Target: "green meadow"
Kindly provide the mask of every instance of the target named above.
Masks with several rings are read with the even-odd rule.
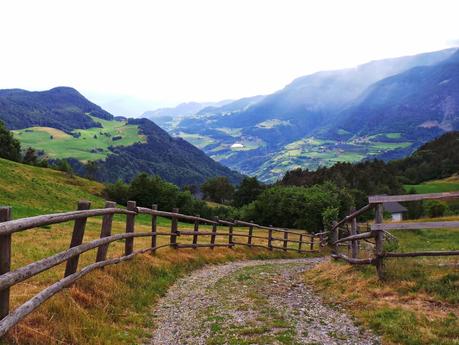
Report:
[[[125,121],[114,120],[110,121],[92,117],[94,121],[100,123],[102,127],[98,128],[78,129],[69,134],[55,128],[43,127],[34,127],[13,131],[14,135],[21,143],[22,147],[31,147],[35,149],[44,151],[48,157],[57,159],[74,158],[83,161],[105,159],[110,153],[109,147],[114,146],[128,146],[140,142],[146,142],[146,138],[139,133],[139,127],[136,125],[130,125]]]
[[[455,191],[459,191],[459,176],[452,176],[452,177],[440,180],[429,181],[421,184],[415,185],[404,185],[405,191],[409,191],[413,189],[419,194],[432,193],[448,192]]]

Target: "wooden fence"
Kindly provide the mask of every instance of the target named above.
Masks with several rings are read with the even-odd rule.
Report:
[[[407,202],[429,200],[450,200],[459,198],[459,192],[450,192],[446,193],[418,194],[388,196],[385,195],[369,197],[369,204],[359,210],[355,211],[340,221],[335,223],[330,231],[331,241],[333,248],[332,258],[346,260],[349,264],[355,264],[366,265],[370,264],[375,265],[380,280],[384,278],[384,258],[393,257],[445,256],[455,255],[459,255],[459,250],[445,251],[399,252],[386,252],[384,248],[384,241],[393,240],[396,238],[388,231],[397,230],[438,229],[455,228],[459,228],[459,221],[419,222],[384,223],[383,213],[384,211],[383,204],[389,202]],[[368,226],[365,232],[359,232],[358,217],[367,212],[374,209],[375,211],[374,223]],[[368,258],[361,258],[359,252],[362,240],[363,241],[373,246],[373,256]],[[349,248],[350,255],[346,255],[340,252],[340,246],[345,246]]]
[[[176,249],[206,247],[212,249],[216,247],[232,247],[239,245],[305,253],[316,252],[320,241],[314,242],[315,236],[308,233],[258,225],[252,222],[237,221],[227,221],[216,218],[212,220],[194,216],[180,214],[178,208],[170,212],[159,211],[155,205],[151,208],[137,207],[135,201],[129,201],[126,209],[117,208],[115,202],[106,202],[104,209],[90,209],[89,201],[80,201],[76,211],[38,216],[12,220],[10,207],[0,207],[0,337],[4,335],[7,331],[48,299],[93,270],[132,259],[136,255],[144,253],[154,253],[161,248],[170,247]],[[74,220],[73,231],[69,249],[11,271],[11,243],[13,233]],[[54,267],[66,261],[64,277],[12,311],[10,311],[10,288],[15,285]],[[89,217],[103,216],[99,239],[83,243],[86,223]],[[146,214],[151,216],[151,232],[135,232],[135,221],[138,214]],[[125,241],[124,255],[114,258],[106,259],[110,243],[121,240]],[[125,233],[112,235],[112,221],[115,214],[126,215]],[[96,261],[78,271],[79,258],[81,254],[97,248]],[[138,237],[151,237],[151,245],[146,249],[134,250],[134,239]],[[165,217],[171,220],[170,231],[158,231],[157,217]],[[179,230],[179,221],[192,224],[193,230]],[[169,237],[168,244],[157,245],[158,236]],[[199,231],[200,224],[207,224],[211,226],[211,231]],[[192,243],[180,243],[180,238],[186,236],[192,239]],[[247,233],[234,233],[235,227],[248,229]],[[216,243],[216,237],[228,238],[224,243]],[[262,235],[258,232],[254,235],[254,229],[262,230]],[[294,249],[288,243],[294,243]],[[221,228],[228,229],[222,232]],[[255,238],[258,242],[254,243]]]

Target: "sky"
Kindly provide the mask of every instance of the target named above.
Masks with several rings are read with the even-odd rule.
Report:
[[[81,0],[0,0],[0,88],[22,88],[30,90],[43,90],[58,86],[71,86],[116,115],[139,116],[143,111],[188,101],[216,101],[271,93],[283,87],[297,77],[321,70],[351,67],[371,60],[415,54],[459,45],[459,0],[410,1],[342,0],[281,0],[277,1],[265,0],[131,0],[127,1]]]

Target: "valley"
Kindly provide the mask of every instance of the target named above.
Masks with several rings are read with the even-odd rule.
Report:
[[[268,142],[256,137],[243,137],[241,128],[221,128],[217,130],[225,134],[224,139],[216,135],[215,136],[178,131],[175,135],[188,141],[205,152],[212,158],[245,174],[257,177],[266,182],[274,182],[283,176],[286,171],[301,168],[314,170],[320,167],[328,167],[338,162],[347,162],[354,163],[365,159],[377,158],[395,155],[390,158],[398,158],[402,156],[399,152],[410,153],[421,143],[403,137],[402,133],[391,132],[365,136],[354,136],[348,139],[344,138],[340,140],[323,139],[315,136],[309,136],[293,141],[275,149]],[[342,135],[348,135],[346,131],[342,130]],[[269,123],[275,123],[274,119]],[[225,135],[231,136],[231,140]]]
[[[171,116],[155,119],[158,124],[173,136],[184,138],[219,162],[244,174],[255,176],[266,182],[274,182],[279,179],[288,171],[296,168],[313,169],[330,166],[337,162],[354,162],[376,158],[386,161],[406,157],[423,144],[441,135],[445,132],[459,129],[459,81],[456,76],[459,66],[459,52],[454,48],[424,54],[374,61],[349,69],[319,72],[298,78],[283,88],[269,95],[244,98],[224,105],[204,108],[193,114]]]

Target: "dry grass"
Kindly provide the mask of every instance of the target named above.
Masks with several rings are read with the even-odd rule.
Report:
[[[232,260],[252,258],[297,257],[296,253],[277,251],[270,252],[264,249],[238,247],[233,249],[223,248],[207,249],[160,249],[155,256],[143,255],[135,260],[89,274],[70,288],[52,298],[8,333],[7,344],[128,344],[139,341],[151,331],[148,312],[157,298],[181,275],[205,264]],[[73,223],[69,222],[19,233],[13,235],[13,269],[14,269],[64,250],[69,246]],[[56,267],[13,287],[11,291],[12,308],[16,307],[63,276],[65,263]],[[101,218],[90,218],[87,224],[84,241],[87,242],[100,237]],[[124,248],[124,241],[111,243],[108,256],[115,257],[122,255]],[[113,234],[125,232],[124,216],[116,216],[113,225]],[[136,232],[150,232],[148,217],[142,216],[136,224]],[[80,268],[94,262],[96,250],[81,255]],[[135,249],[149,248],[151,238],[135,238]],[[162,220],[159,231],[170,232],[167,220]],[[160,236],[158,240],[158,245],[169,243],[169,236]],[[178,243],[191,243],[192,236],[181,236]],[[211,236],[201,236],[198,243],[209,243]],[[179,230],[193,230],[191,225],[179,224]],[[216,243],[227,243],[228,237],[218,236]],[[267,236],[267,231],[255,230],[253,234]],[[234,232],[247,234],[247,229],[237,228]],[[266,244],[266,241],[254,239],[253,244]],[[204,226],[199,230],[210,231],[210,226]],[[246,242],[248,238],[240,237],[238,242]],[[296,243],[290,243],[289,247],[298,248]],[[228,231],[225,227],[219,227],[219,231]]]
[[[449,295],[436,294],[438,289],[448,289],[451,294],[457,294],[459,287],[459,280],[455,279],[458,269],[424,265],[417,262],[421,269],[416,269],[416,262],[412,260],[392,260],[386,264],[387,271],[392,273],[385,282],[378,281],[373,267],[359,267],[337,262],[327,262],[306,273],[305,279],[312,284],[317,292],[321,294],[328,303],[338,303],[342,305],[360,322],[382,336],[383,344],[394,344],[425,345],[429,344],[455,345],[459,344],[459,303],[449,301]],[[451,277],[453,286],[446,287],[443,283],[432,289],[424,288],[428,286],[435,286],[434,282],[441,282],[446,277]]]
[[[254,258],[297,257],[297,253],[252,248],[238,247],[233,249],[224,248],[181,249],[160,249],[156,255],[142,255],[131,261],[92,272],[67,289],[50,299],[9,332],[6,338],[0,342],[6,344],[129,344],[138,343],[151,332],[150,311],[155,302],[179,276],[208,263],[216,263],[231,260]],[[104,190],[102,184],[71,176],[54,170],[28,166],[0,159],[0,204],[12,206],[14,219],[36,215],[74,210],[78,200],[90,200],[93,208],[103,207],[105,200],[100,196]],[[12,270],[68,249],[74,223],[70,222],[12,234]],[[15,308],[46,287],[62,278],[66,264],[61,264],[13,287],[11,291],[11,309]],[[88,219],[84,242],[99,238],[101,226],[101,217]],[[151,219],[147,216],[141,215],[136,218],[136,232],[149,232]],[[124,253],[124,240],[110,245],[108,257],[116,257]],[[113,224],[113,234],[125,232],[125,216],[116,215]],[[79,268],[95,262],[96,249],[81,255]],[[135,249],[149,248],[151,238],[135,238]],[[170,221],[163,218],[158,218],[159,231],[170,231]],[[181,236],[178,243],[191,243],[192,237]],[[169,243],[169,236],[158,238],[158,245]],[[179,230],[192,230],[192,225],[180,223]],[[217,237],[217,243],[227,242],[229,237]],[[210,236],[200,238],[199,243],[209,243]],[[267,231],[255,230],[254,235],[267,235]],[[210,231],[210,226],[202,226],[199,230]],[[248,233],[246,229],[235,229],[235,232]],[[289,247],[298,249],[298,244],[290,243]],[[247,239],[240,237],[237,241],[246,243]],[[219,231],[228,231],[223,226]],[[258,239],[253,244],[261,243]],[[281,246],[281,242],[275,244]]]

